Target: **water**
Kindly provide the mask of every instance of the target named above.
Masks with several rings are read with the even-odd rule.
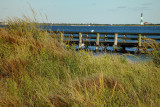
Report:
[[[79,32],[89,32],[93,30],[95,31],[93,32],[108,32],[125,33],[160,33],[160,26],[49,26],[48,25],[47,30],[58,31],[62,31]],[[135,55],[126,55],[127,59],[127,60],[132,61],[137,61],[137,62],[141,61],[145,61],[152,60],[149,56],[143,55],[139,55],[133,54]],[[127,51],[137,51],[137,48],[126,48]],[[146,37],[151,38],[160,38],[160,36],[155,36],[151,35],[149,36],[145,35]],[[129,37],[136,37],[136,38],[138,37],[134,35],[126,35]],[[107,49],[112,51],[114,49],[111,47],[107,47]],[[91,46],[89,48],[90,50],[94,50],[95,48]],[[111,36],[111,37],[114,35],[108,35],[106,36]],[[122,55],[120,52],[118,55]],[[94,36],[96,35],[92,35],[90,36]],[[101,35],[99,36],[103,36],[105,35]],[[119,35],[119,37],[121,36],[123,35]],[[136,40],[133,42],[137,42]],[[156,41],[159,42],[160,44],[160,41]],[[98,55],[97,53],[94,54]],[[75,47],[78,48],[78,47],[79,46]],[[111,41],[113,41],[112,39]],[[129,40],[128,41],[129,43]]]
[[[125,33],[160,33],[160,26],[47,26],[48,31],[50,28],[53,31],[66,31],[81,32],[91,32],[89,31],[94,30],[94,32],[110,32]]]
[[[107,53],[101,52],[99,53],[93,53],[94,56],[99,56],[107,54],[112,55],[114,58],[114,55],[117,55],[123,57],[125,59],[126,57],[126,60],[130,62],[130,61],[133,62],[143,62],[152,61],[152,60],[151,56],[142,54],[136,54],[132,55],[134,54],[130,54],[116,53]]]

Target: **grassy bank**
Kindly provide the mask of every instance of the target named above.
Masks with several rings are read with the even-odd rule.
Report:
[[[83,106],[90,107],[95,106],[99,107],[108,106],[153,106],[160,106],[160,68],[152,62],[143,62],[139,63],[133,62],[128,62],[123,58],[119,56],[111,56],[107,55],[94,57],[92,55],[88,55],[86,52],[82,52],[76,53],[76,52],[64,49],[60,44],[45,31],[37,30],[37,24],[33,22],[29,24],[26,20],[15,19],[17,20],[9,21],[9,28],[0,28],[0,106],[53,106],[57,107],[74,106]]]

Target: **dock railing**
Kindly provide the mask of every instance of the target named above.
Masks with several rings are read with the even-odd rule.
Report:
[[[79,46],[79,48],[82,48],[82,46],[88,47],[89,46],[96,46],[96,49],[98,49],[98,46],[107,46],[122,47],[122,49],[125,49],[125,47],[138,47],[138,49],[141,48],[143,41],[145,37],[153,39],[159,42],[160,44],[160,33],[126,33],[108,32],[70,32],[64,31],[66,32],[53,32],[58,36],[56,36],[60,42],[61,43],[65,43],[70,44],[68,45],[74,44]]]

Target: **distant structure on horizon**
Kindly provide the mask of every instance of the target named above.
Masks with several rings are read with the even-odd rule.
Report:
[[[141,12],[141,23],[139,24],[143,25],[143,14]]]
[[[5,22],[0,22],[0,25],[7,25],[9,23]]]

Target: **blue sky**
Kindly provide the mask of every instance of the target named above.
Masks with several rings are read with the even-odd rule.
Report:
[[[153,23],[155,24],[160,23],[160,0],[0,0],[0,21],[3,21],[7,19],[7,17],[17,17],[22,18],[23,13],[24,14],[31,17],[32,15],[29,4],[30,5],[31,5],[34,10],[35,10],[37,14],[37,18],[38,18],[40,22],[59,23],[90,23],[111,24],[139,24],[140,22],[140,14],[143,13],[144,18],[144,22],[148,22]],[[46,21],[45,15],[49,18]]]

